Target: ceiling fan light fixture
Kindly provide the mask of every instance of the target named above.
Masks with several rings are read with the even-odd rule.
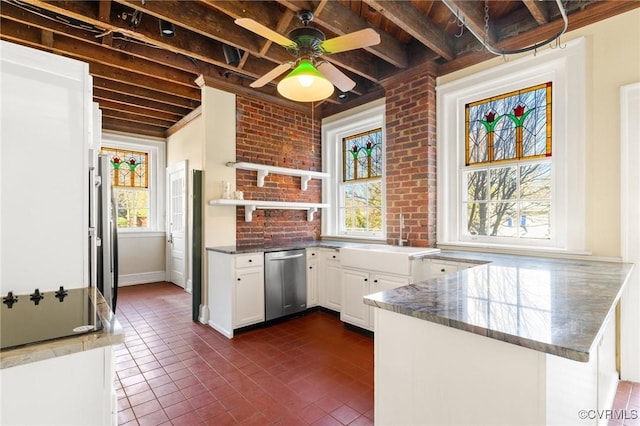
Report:
[[[316,69],[310,60],[301,60],[297,67],[278,83],[277,88],[278,92],[284,97],[295,101],[304,102],[313,102],[328,98],[334,93],[334,85],[321,73]]]

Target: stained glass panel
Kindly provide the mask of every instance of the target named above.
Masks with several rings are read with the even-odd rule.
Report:
[[[551,120],[552,82],[543,84],[467,104],[465,108],[466,124],[465,128],[466,136],[465,141],[466,165],[518,159],[551,156]]]
[[[106,148],[102,148],[102,153],[109,156],[112,167],[112,181],[114,187],[135,188],[148,188],[148,153],[144,152],[113,148]]]
[[[362,179],[378,178],[382,176],[382,129],[378,128],[370,131],[345,138],[343,138],[343,182]]]

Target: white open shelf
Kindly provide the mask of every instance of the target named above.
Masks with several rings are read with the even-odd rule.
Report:
[[[307,210],[307,220],[312,222],[314,213],[319,209],[328,207],[328,204],[320,203],[285,202],[281,201],[240,200],[232,199],[215,199],[209,200],[208,204],[212,206],[245,206],[245,222],[252,222],[252,214],[257,209],[278,209],[301,210]]]
[[[263,187],[264,185],[265,178],[269,173],[282,175],[299,176],[301,179],[301,189],[306,190],[308,186],[308,182],[312,179],[323,179],[329,177],[329,174],[324,172],[311,171],[298,169],[291,169],[287,168],[243,162],[228,162],[227,166],[245,170],[253,170],[257,171],[257,187]]]

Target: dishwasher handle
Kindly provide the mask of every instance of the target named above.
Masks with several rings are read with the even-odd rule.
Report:
[[[291,259],[301,257],[305,254],[299,253],[301,254],[297,254],[279,257],[270,258],[269,260],[272,261],[278,261]]]

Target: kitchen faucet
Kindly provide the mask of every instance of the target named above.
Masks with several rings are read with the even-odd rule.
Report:
[[[404,216],[401,212],[399,219],[400,219],[400,234],[398,242],[399,247],[400,246],[404,246],[405,243],[408,243],[408,240],[404,240],[403,237],[404,221]]]

